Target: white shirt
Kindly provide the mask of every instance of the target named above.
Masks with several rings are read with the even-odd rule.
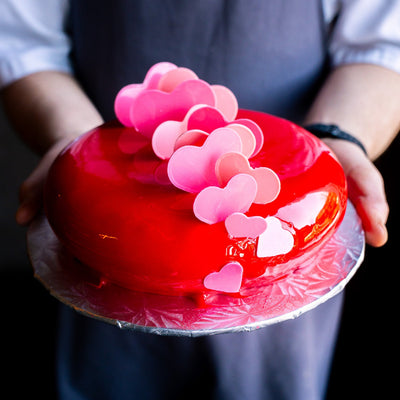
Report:
[[[71,46],[70,38],[64,30],[69,7],[69,0],[0,0],[0,88],[5,86],[22,77],[32,73],[47,70],[57,70],[73,74],[69,58]],[[327,29],[329,29],[333,20],[337,17],[331,36],[329,47],[333,67],[348,63],[372,63],[391,69],[400,73],[400,0],[321,0]]]

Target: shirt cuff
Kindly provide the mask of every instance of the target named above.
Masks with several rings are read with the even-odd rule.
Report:
[[[396,45],[392,45],[387,43],[383,44],[377,43],[369,46],[345,46],[335,49],[331,52],[331,58],[332,66],[336,67],[344,64],[361,63],[373,64],[388,68],[400,74],[400,47]]]
[[[0,58],[0,89],[4,88],[15,81],[33,73],[51,70],[72,74],[73,70],[68,57],[63,49],[49,51],[48,48],[37,47],[23,52],[2,58]]]

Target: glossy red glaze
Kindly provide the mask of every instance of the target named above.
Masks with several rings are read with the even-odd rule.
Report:
[[[281,191],[277,199],[266,205],[252,205],[247,215],[278,216],[294,236],[294,247],[289,253],[275,257],[260,258],[256,256],[257,240],[229,238],[223,222],[209,226],[195,218],[192,207],[195,195],[181,191],[170,184],[166,174],[167,161],[161,161],[153,153],[149,141],[131,128],[124,127],[115,121],[107,123],[81,136],[60,154],[51,168],[45,190],[45,210],[52,228],[65,247],[83,263],[99,273],[101,278],[134,290],[173,295],[193,295],[213,292],[203,287],[204,278],[212,272],[218,271],[230,261],[239,261],[244,270],[241,294],[247,288],[259,283],[261,278],[279,278],[279,265],[302,256],[331,235],[343,218],[347,199],[345,176],[341,167],[327,147],[303,129],[285,120],[262,113],[240,110],[238,118],[249,118],[258,123],[265,135],[264,148],[251,162],[252,167],[266,166],[274,170],[281,179]],[[302,221],[312,220],[307,224],[298,224],[299,216]],[[294,221],[290,220],[295,205]]]

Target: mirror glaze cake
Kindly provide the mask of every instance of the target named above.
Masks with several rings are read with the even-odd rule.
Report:
[[[189,71],[169,63],[159,63],[150,70],[142,84],[129,85],[121,90],[115,101],[117,119],[98,127],[76,139],[58,156],[50,170],[45,189],[45,210],[49,223],[63,246],[80,261],[82,267],[94,271],[102,282],[109,282],[136,291],[175,296],[180,295],[203,298],[213,294],[244,297],[248,290],[267,285],[299,270],[303,259],[319,249],[335,232],[344,216],[347,200],[346,181],[342,168],[328,147],[304,129],[284,119],[258,112],[238,109],[236,100],[228,89],[208,84]]]

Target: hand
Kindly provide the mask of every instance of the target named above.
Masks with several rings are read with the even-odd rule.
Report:
[[[19,197],[20,204],[15,217],[18,224],[25,226],[29,224],[32,221],[42,208],[44,186],[48,171],[52,163],[61,150],[72,140],[70,139],[62,139],[57,142],[50,148],[30,175],[22,184],[20,188]]]
[[[366,242],[373,247],[379,247],[385,244],[388,238],[386,224],[389,212],[389,207],[386,198],[383,179],[380,173],[374,165],[357,145],[343,140],[331,139],[325,139],[324,141],[335,153],[341,164],[347,177],[349,198],[352,202],[361,218],[366,237]]]
[[[49,70],[29,74],[7,86],[0,93],[6,114],[13,127],[27,145],[35,152],[39,154],[46,153],[36,168],[21,186],[20,191],[20,205],[16,214],[16,221],[22,225],[28,225],[41,209],[44,183],[51,164],[60,151],[72,140],[81,134],[103,123],[103,119],[93,103],[73,76],[62,72]]]

